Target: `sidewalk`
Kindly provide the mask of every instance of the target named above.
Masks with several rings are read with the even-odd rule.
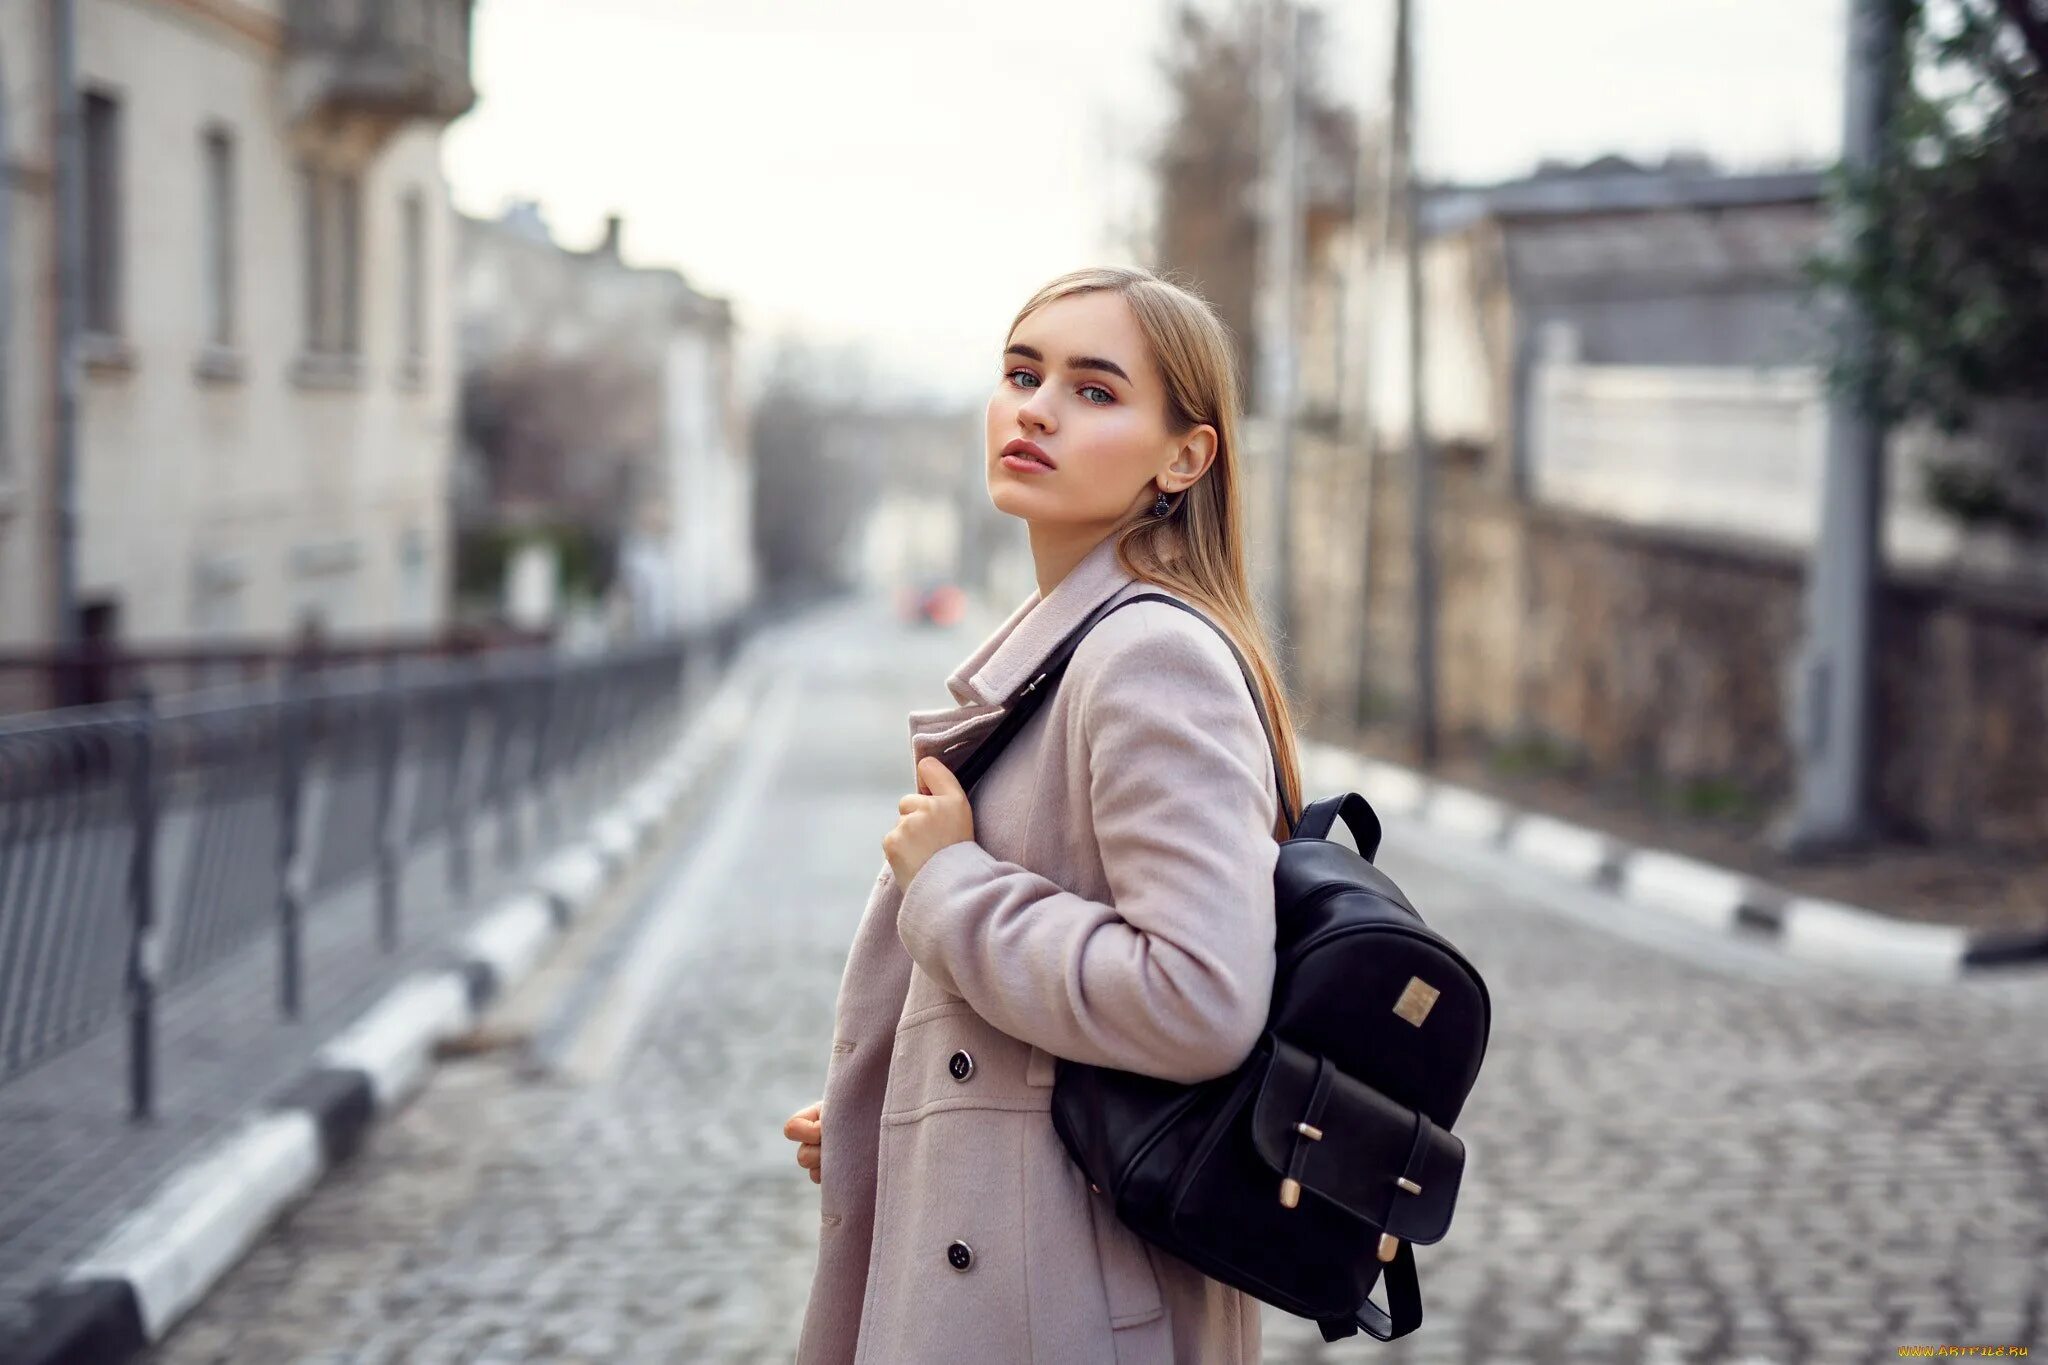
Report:
[[[1801,895],[1851,903],[1905,920],[1977,930],[2019,931],[2048,928],[2048,860],[2024,858],[2016,852],[1887,844],[1835,859],[1797,862],[1773,850],[1766,839],[1763,818],[1753,815],[1716,819],[1660,810],[1633,792],[1593,789],[1566,776],[1536,770],[1510,771],[1473,752],[1452,752],[1431,775],[1514,804],[1602,831],[1630,845],[1661,848],[1735,870]],[[1371,757],[1402,762],[1385,738],[1369,735],[1355,748]]]
[[[287,1022],[278,1012],[279,948],[275,932],[264,932],[158,1000],[155,1117],[139,1124],[128,1116],[126,1022],[120,1019],[0,1088],[0,1359],[40,1358],[69,1334],[90,1353],[102,1348],[90,1333],[104,1317],[129,1333],[137,1306],[152,1337],[158,1306],[205,1286],[186,1284],[223,1238],[222,1228],[264,1201],[261,1157],[276,1155],[246,1140],[266,1122],[294,1141],[311,1134],[313,1171],[336,1158],[368,1115],[392,1102],[383,1073],[417,1052],[418,1039],[400,1033],[488,1000],[523,971],[562,925],[633,862],[667,810],[655,797],[674,788],[675,755],[645,754],[632,789],[604,790],[595,820],[572,816],[555,843],[543,843],[528,800],[509,803],[518,831],[500,854],[504,831],[488,817],[474,831],[467,896],[451,893],[446,840],[426,841],[400,869],[399,947],[387,952],[379,945],[374,871],[344,881],[317,875],[304,922],[301,1018]],[[687,740],[731,691],[726,674],[710,674],[682,693],[678,730]],[[83,1335],[55,1324],[75,1311],[51,1296],[59,1282],[112,1292],[77,1300]],[[119,1241],[134,1293],[103,1269],[96,1281],[79,1265],[105,1259]],[[139,1241],[136,1228],[157,1218],[190,1185],[189,1208]],[[203,1168],[220,1178],[204,1189],[194,1182]]]
[[[2048,863],[2009,851],[1884,844],[1850,853],[1799,861],[1775,851],[1766,835],[1767,813],[1727,799],[1724,814],[1688,812],[1672,799],[1621,782],[1587,783],[1534,759],[1520,761],[1452,742],[1433,770],[1423,773],[1402,764],[1405,737],[1380,726],[1349,735],[1330,725],[1315,742],[1386,770],[1400,799],[1417,783],[1448,788],[1455,804],[1484,805],[1488,829],[1502,819],[1542,825],[1568,842],[1600,841],[1607,854],[1586,871],[1596,879],[1622,883],[1686,881],[1679,898],[1698,902],[1688,913],[1726,928],[1797,936],[1809,952],[1840,936],[1914,949],[1908,956],[1960,954],[1963,966],[2038,961],[2048,956]],[[1623,865],[1631,849],[1646,866]],[[1589,845],[1577,860],[1594,857]]]
[[[277,1005],[278,951],[272,935],[261,935],[159,1003],[157,1118],[138,1125],[127,1117],[125,1024],[118,1022],[0,1089],[0,1339],[22,1328],[28,1297],[107,1232],[169,1174],[231,1127],[245,1109],[305,1069],[318,1047],[358,1014],[390,983],[438,959],[454,936],[471,925],[509,879],[486,844],[474,861],[476,889],[467,906],[451,903],[439,850],[422,851],[405,873],[403,942],[389,955],[377,947],[372,882],[368,876],[319,901],[305,919],[305,1007],[298,1022],[281,1020]]]

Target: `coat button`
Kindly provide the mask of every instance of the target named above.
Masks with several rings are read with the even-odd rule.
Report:
[[[974,1063],[969,1053],[964,1050],[960,1050],[951,1055],[948,1064],[949,1073],[956,1082],[965,1082],[973,1073]]]
[[[959,1272],[966,1272],[972,1264],[972,1250],[965,1242],[956,1240],[947,1249],[947,1259],[952,1268]]]

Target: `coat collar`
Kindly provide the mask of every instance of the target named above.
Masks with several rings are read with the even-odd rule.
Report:
[[[997,715],[1005,701],[1045,662],[1057,644],[1096,608],[1139,580],[1122,566],[1116,555],[1116,535],[1108,535],[1090,551],[1045,595],[1036,589],[947,677],[946,684],[956,706],[910,712],[911,734],[951,742],[962,740],[986,727],[966,723]],[[919,752],[935,751],[928,745],[920,745]]]
[[[1050,655],[1056,645],[1091,613],[1121,589],[1137,581],[1121,564],[1116,553],[1117,536],[1111,533],[1092,549],[1045,595],[1036,590],[947,680],[948,689],[960,703],[1001,704],[1023,685]]]

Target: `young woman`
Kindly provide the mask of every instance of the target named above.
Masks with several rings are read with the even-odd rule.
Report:
[[[839,989],[825,1095],[784,1127],[821,1192],[820,1254],[797,1354],[798,1365],[1008,1365],[1012,1362],[1236,1365],[1260,1359],[1259,1303],[1135,1237],[1067,1155],[1049,1119],[1057,1057],[1190,1083],[1230,1073],[1252,1050],[1266,1020],[1275,966],[1272,877],[1285,824],[1278,783],[1301,809],[1293,727],[1245,574],[1237,445],[1238,387],[1227,330],[1201,298],[1144,270],[1083,269],[1047,283],[1013,320],[987,412],[987,480],[994,505],[1027,523],[1040,586],[946,680],[956,706],[909,715],[918,791],[904,796]],[[1206,624],[1167,602],[1141,602],[1102,619],[1076,651],[1059,686],[967,797],[953,773],[1055,646],[1100,604],[1145,591],[1167,591],[1225,626],[1253,666],[1285,770],[1277,776],[1251,691],[1227,644]]]

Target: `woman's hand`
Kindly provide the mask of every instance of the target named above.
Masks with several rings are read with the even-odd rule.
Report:
[[[918,762],[919,793],[904,796],[899,803],[900,820],[881,842],[898,886],[906,888],[924,864],[938,850],[954,843],[974,840],[973,816],[968,797],[954,772],[935,756],[928,756]]]
[[[786,1138],[798,1142],[797,1163],[808,1170],[813,1184],[821,1184],[822,1099],[791,1116],[786,1122],[783,1132]]]

